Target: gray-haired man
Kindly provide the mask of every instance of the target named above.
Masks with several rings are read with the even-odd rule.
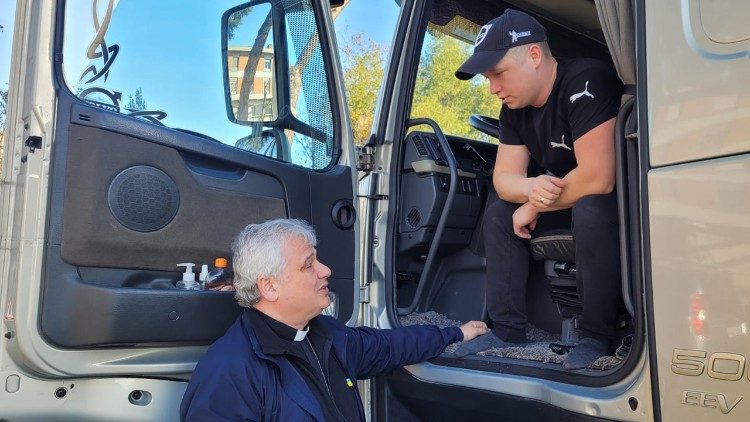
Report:
[[[356,382],[407,364],[415,363],[437,356],[449,343],[471,339],[488,331],[484,322],[473,321],[458,327],[415,326],[389,330],[379,330],[366,327],[349,328],[333,318],[319,315],[330,303],[327,280],[332,271],[317,259],[315,234],[311,226],[303,221],[284,219],[249,225],[238,236],[233,246],[236,300],[245,310],[224,336],[215,342],[197,365],[183,399],[180,411],[182,420],[300,420],[337,421],[364,420],[364,413]]]

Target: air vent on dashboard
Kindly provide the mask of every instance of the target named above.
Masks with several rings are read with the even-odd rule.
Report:
[[[414,144],[418,154],[421,156],[425,157],[429,156],[428,151],[421,137],[417,136],[414,136],[413,139]]]
[[[408,224],[413,228],[419,227],[418,226],[418,225],[421,219],[421,215],[418,209],[416,208],[412,208],[409,212],[406,219]]]

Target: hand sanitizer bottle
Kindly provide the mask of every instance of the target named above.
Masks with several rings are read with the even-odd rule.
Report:
[[[202,285],[205,283],[209,274],[209,267],[207,264],[203,264],[201,268],[201,273],[200,271],[198,282]]]
[[[185,271],[182,279],[175,284],[178,289],[193,290],[201,290],[201,285],[195,281],[195,275],[193,271],[194,263],[181,263],[176,266],[185,266]]]

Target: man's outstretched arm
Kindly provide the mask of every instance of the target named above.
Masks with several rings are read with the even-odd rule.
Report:
[[[440,354],[446,346],[454,342],[470,340],[488,331],[486,324],[480,321],[471,321],[459,327],[449,327],[442,329],[436,326],[426,325],[417,325],[393,329],[378,329],[367,327],[352,328],[347,333],[347,358],[354,376],[360,379],[370,378],[380,373],[392,370],[402,366],[424,361]]]

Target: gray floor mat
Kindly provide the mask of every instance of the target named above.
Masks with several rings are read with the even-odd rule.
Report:
[[[516,347],[497,349],[491,349],[479,353],[480,356],[490,356],[510,358],[550,363],[562,364],[564,357],[553,352],[549,349],[549,344],[560,340],[559,336],[529,325],[527,329],[527,338],[530,342],[523,347]],[[442,328],[450,326],[460,326],[462,322],[449,319],[444,315],[432,311],[421,313],[413,313],[400,318],[401,326],[418,325],[436,325]],[[610,369],[619,364],[621,360],[614,356],[603,356],[588,368],[604,370]],[[453,353],[460,343],[455,343],[445,348],[444,353]]]

